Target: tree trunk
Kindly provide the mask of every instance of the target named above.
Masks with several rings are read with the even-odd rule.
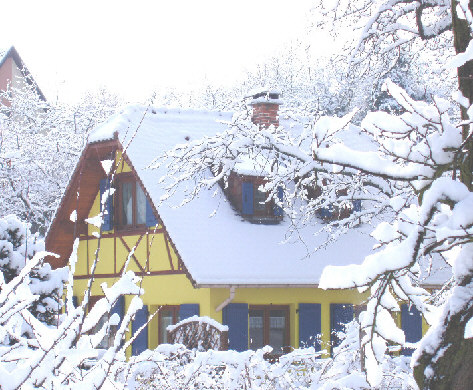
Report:
[[[473,339],[464,339],[465,327],[468,321],[473,315],[473,287],[472,274],[461,281],[457,287],[464,289],[463,293],[469,293],[470,299],[463,297],[463,304],[454,314],[448,313],[443,320],[441,331],[439,335],[440,342],[435,346],[435,350],[431,352],[423,351],[414,368],[414,376],[420,390],[468,390],[472,388],[473,380]]]
[[[472,273],[466,277],[458,283],[456,288],[463,288],[471,294],[470,300],[465,300],[462,308],[453,314],[448,313],[443,320],[441,331],[439,337],[439,343],[435,346],[435,350],[430,352],[423,350],[414,367],[414,377],[420,389],[439,390],[470,390],[473,385],[473,339],[464,339],[465,324],[473,317],[473,290]],[[456,8],[458,1],[452,0],[452,21],[454,40],[454,46],[457,54],[465,51],[471,39],[470,27],[466,21],[458,18]],[[460,179],[472,192],[473,188],[473,141],[469,140],[466,144],[459,162]],[[459,90],[473,104],[473,61],[469,61],[462,66],[458,68],[458,78]],[[470,125],[465,125],[462,129],[463,140],[466,139],[470,131]],[[461,116],[463,120],[468,120],[467,109],[461,106]],[[473,11],[473,0],[469,0],[469,9]]]
[[[454,38],[454,45],[456,53],[464,53],[471,39],[470,27],[466,21],[458,18],[456,11],[456,5],[459,3],[455,0],[452,0],[452,22]],[[457,69],[459,89],[465,98],[469,99],[471,105],[473,102],[473,61],[469,61]],[[472,192],[473,188],[473,141],[469,140],[465,146],[465,151],[460,162],[460,179]],[[462,127],[462,133],[464,140],[468,136],[470,129],[469,124]],[[463,120],[468,120],[467,109],[461,106],[461,116]],[[469,0],[469,9],[473,11],[473,0]]]

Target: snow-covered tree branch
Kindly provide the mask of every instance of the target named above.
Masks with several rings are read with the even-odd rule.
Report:
[[[154,162],[152,168],[166,163],[170,173],[167,179],[169,195],[188,182],[187,202],[201,190],[217,184],[225,187],[227,179],[236,166],[250,160],[254,170],[267,179],[264,189],[269,192],[268,197],[275,199],[278,186],[285,188],[284,206],[287,216],[294,220],[294,225],[322,217],[325,209],[338,210],[348,208],[350,212],[327,221],[324,229],[332,233],[332,239],[360,223],[370,223],[377,226],[372,235],[379,243],[377,251],[366,258],[363,264],[342,269],[327,267],[319,285],[324,288],[356,288],[372,290],[366,312],[361,317],[361,325],[365,334],[362,344],[367,362],[367,375],[371,385],[379,384],[383,376],[381,370],[390,343],[405,344],[404,334],[398,330],[391,313],[400,310],[399,302],[406,302],[418,308],[438,335],[448,333],[448,325],[456,310],[444,311],[443,315],[432,305],[430,292],[421,287],[421,270],[426,264],[445,261],[453,267],[453,290],[470,282],[459,270],[470,269],[463,251],[468,251],[473,221],[469,206],[471,177],[470,152],[469,110],[470,102],[464,95],[456,98],[463,108],[463,121],[451,119],[449,114],[457,110],[449,101],[433,96],[429,102],[415,101],[404,90],[388,80],[385,84],[385,92],[401,107],[399,116],[380,111],[367,114],[358,130],[349,124],[353,114],[340,118],[322,117],[312,124],[308,120],[302,135],[281,127],[260,128],[251,123],[245,111],[234,119],[226,132],[215,137],[179,146]],[[432,39],[447,30],[446,18],[450,13],[450,4],[443,3],[424,5],[412,2],[364,2],[357,10],[354,3],[344,4],[354,12],[367,12],[372,5],[379,10],[369,22],[355,51],[361,55],[370,55],[368,47],[375,47],[380,53],[417,37]],[[419,349],[416,362],[422,369],[417,382],[427,388],[441,379],[425,369],[429,362],[443,362],[439,355],[446,349],[429,346]],[[457,328],[468,334],[469,313],[467,305],[462,312],[465,316]],[[415,18],[417,13],[417,28],[408,28],[400,22]],[[407,41],[397,37],[399,30],[408,33]],[[428,13],[433,24],[424,24]],[[358,145],[349,144],[354,138],[359,139]],[[459,363],[456,369],[465,371]]]
[[[0,206],[0,217],[13,213],[21,217],[31,223],[33,231],[39,231],[44,234],[87,138],[88,132],[112,113],[120,102],[112,95],[102,90],[95,94],[89,94],[78,104],[74,106],[58,103],[53,104],[44,101],[38,94],[35,85],[24,84],[19,87],[10,87],[5,91],[0,91],[0,192],[2,199]]]

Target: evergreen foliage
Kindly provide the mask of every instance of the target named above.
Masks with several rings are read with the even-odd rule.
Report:
[[[19,275],[21,271],[36,253],[44,249],[44,243],[39,240],[38,234],[31,234],[29,225],[21,221],[15,215],[10,215],[0,219],[0,270],[6,283],[10,282]],[[63,283],[67,280],[67,269],[52,270],[50,265],[41,261],[38,265],[33,268],[29,273],[29,283],[31,292],[39,297],[31,304],[28,309],[35,317],[44,323],[50,325],[57,325],[59,312],[62,306]]]

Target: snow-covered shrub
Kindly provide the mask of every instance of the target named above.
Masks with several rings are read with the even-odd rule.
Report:
[[[155,351],[148,351],[135,358],[130,363],[129,371],[124,378],[131,389],[213,389],[289,389],[293,388],[302,389],[309,389],[313,372],[319,370],[323,365],[322,361],[316,358],[313,348],[305,350],[296,350],[291,353],[280,358],[278,362],[273,364],[264,359],[264,355],[272,350],[270,346],[259,350],[239,352],[233,351],[210,351],[203,352],[187,350],[182,344],[173,345],[159,345]]]
[[[28,263],[37,252],[44,250],[44,241],[40,240],[37,234],[31,234],[29,225],[21,221],[14,215],[9,215],[0,219],[0,270],[6,283],[12,281]],[[61,297],[63,290],[63,284],[67,279],[67,268],[52,270],[50,264],[40,261],[36,266],[32,268],[29,274],[30,291],[39,297],[29,307],[30,312],[38,319],[43,322],[50,325],[56,324],[58,319],[57,317],[62,305]]]
[[[334,349],[333,358],[320,358],[321,353],[316,353],[313,348],[299,349],[281,357],[271,364],[263,356],[272,349],[268,347],[256,351],[237,352],[233,351],[211,351],[201,352],[187,349],[181,344],[170,345],[166,344],[160,345],[153,351],[145,351],[140,355],[131,359],[128,365],[124,366],[118,378],[131,389],[197,389],[201,390],[214,389],[248,389],[269,390],[298,389],[353,390],[384,389],[411,390],[417,389],[409,364],[410,358],[402,356],[388,356],[384,363],[384,375],[379,386],[373,388],[369,385],[363,372],[360,345],[360,328],[357,322],[349,323],[339,346]]]
[[[410,357],[399,356],[395,353],[385,356],[382,366],[383,377],[379,385],[375,387],[371,387],[367,381],[364,366],[365,362],[362,358],[362,350],[360,341],[363,335],[361,332],[359,323],[355,320],[345,325],[345,331],[340,333],[340,337],[341,341],[340,345],[334,348],[333,358],[328,359],[324,359],[326,363],[320,371],[314,373],[312,388],[321,390],[344,389],[351,390],[360,389],[385,389],[416,390],[417,386],[412,376],[412,370],[410,367]]]
[[[72,302],[72,293],[73,274],[69,272],[68,291],[66,299],[67,313],[63,315],[61,323],[54,327],[44,324],[34,317],[28,309],[39,297],[31,292],[34,288],[30,280],[31,271],[40,264],[47,252],[38,252],[27,263],[14,278],[7,283],[0,272],[0,341],[12,340],[16,343],[6,342],[0,343],[0,386],[1,390],[41,388],[47,389],[68,388],[99,389],[107,382],[116,383],[117,376],[126,366],[125,351],[133,339],[123,345],[122,341],[133,316],[144,305],[139,297],[144,292],[136,285],[139,280],[131,271],[126,272],[111,288],[105,283],[101,285],[104,295],[87,314],[85,309],[90,295],[86,294],[80,307],[74,308]],[[125,294],[134,296],[122,321],[117,315],[108,315],[120,296]],[[99,350],[99,344],[114,324],[118,327],[112,343],[106,350]],[[68,264],[73,268],[77,259],[78,239]],[[105,315],[106,319],[100,329],[90,332]],[[25,329],[31,330],[26,334]]]

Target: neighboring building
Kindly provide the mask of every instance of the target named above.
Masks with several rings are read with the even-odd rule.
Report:
[[[0,91],[6,91],[9,84],[12,88],[21,88],[24,83],[34,86],[38,94],[42,100],[46,101],[45,96],[37,85],[32,76],[23,62],[14,46],[4,48],[0,47]]]
[[[131,249],[136,248],[127,267],[143,278],[145,308],[135,317],[133,329],[137,329],[146,320],[148,315],[161,307],[159,313],[133,345],[133,354],[166,341],[166,326],[193,315],[208,316],[229,326],[229,348],[237,350],[256,349],[268,344],[273,346],[276,353],[288,346],[314,345],[317,349],[328,348],[329,342],[338,342],[332,332],[353,318],[363,297],[355,290],[324,291],[316,287],[325,264],[340,265],[360,263],[373,246],[374,240],[369,236],[370,226],[361,226],[344,235],[334,244],[313,253],[313,248],[323,243],[325,236],[314,236],[324,222],[315,218],[313,223],[298,229],[298,236],[283,244],[292,223],[273,203],[260,203],[266,196],[257,189],[264,178],[261,172],[254,172],[250,161],[242,161],[230,178],[229,186],[225,190],[204,191],[191,202],[174,209],[183,199],[183,192],[160,205],[164,192],[158,180],[166,173],[164,167],[157,170],[147,169],[152,160],[175,145],[211,136],[226,129],[222,121],[231,121],[232,113],[149,108],[140,106],[129,106],[100,126],[91,134],[48,233],[46,244],[48,250],[59,254],[61,258],[49,260],[55,266],[65,266],[71,253],[74,238],[79,237],[78,260],[75,277],[74,292],[80,302],[87,284],[98,243],[98,229],[84,220],[100,214],[100,197],[110,185],[101,162],[112,159],[116,172],[112,186],[116,189],[105,205],[108,211],[102,229],[99,258],[92,290],[92,303],[102,295],[100,283],[113,283],[120,275]],[[254,121],[264,126],[278,123],[278,94],[253,95]],[[414,322],[415,333],[421,331],[420,316],[405,315],[406,329]],[[116,311],[122,314],[131,299],[127,296],[117,304]],[[297,124],[281,119],[281,124],[292,131],[301,131]],[[69,219],[73,210],[77,210],[77,226]],[[316,338],[321,334],[322,345]]]

